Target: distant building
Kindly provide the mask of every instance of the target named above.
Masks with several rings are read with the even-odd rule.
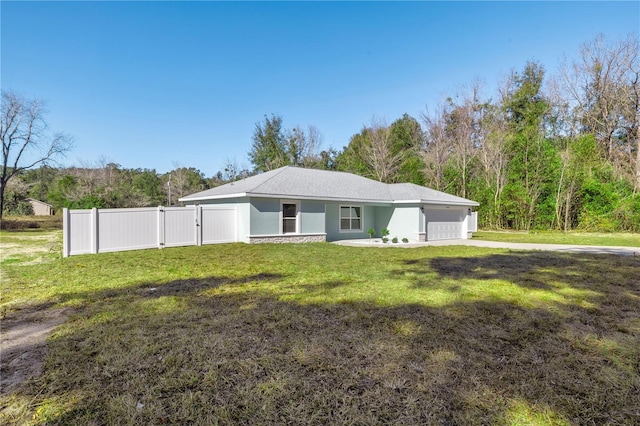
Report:
[[[33,209],[34,215],[43,216],[49,216],[54,214],[53,206],[49,204],[29,197],[26,201],[27,201],[31,204]]]

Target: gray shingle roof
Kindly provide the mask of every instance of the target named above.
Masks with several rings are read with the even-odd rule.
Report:
[[[452,204],[473,206],[479,203],[428,188],[409,183],[393,184],[386,184],[350,173],[301,168],[289,166],[284,167],[183,197],[179,201],[200,201],[211,199],[231,198],[241,196],[256,196],[344,201],[354,201],[388,203],[415,202]]]

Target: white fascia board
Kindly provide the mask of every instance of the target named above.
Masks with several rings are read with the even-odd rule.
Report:
[[[189,197],[178,198],[180,202],[198,201],[213,200],[218,199],[239,198],[247,196],[247,192],[241,193],[227,194],[212,196]]]
[[[392,200],[356,199],[336,197],[319,197],[298,195],[286,194],[272,194],[250,193],[245,194],[250,197],[268,198],[283,199],[303,200],[320,201],[337,202],[356,203],[364,203],[388,205],[392,204]]]
[[[419,202],[426,205],[434,205],[455,206],[462,206],[464,207],[479,206],[479,203],[471,201],[467,202],[463,202],[435,201],[431,201],[423,200]]]
[[[381,200],[359,199],[320,197],[307,196],[287,194],[269,194],[249,192],[243,193],[228,194],[213,196],[189,197],[180,198],[179,201],[184,202],[235,198],[246,197],[253,197],[278,199],[301,200],[325,201],[340,202],[364,203],[387,204],[391,204],[393,201]]]
[[[391,203],[394,204],[424,204],[424,202],[425,201],[417,199],[419,200],[395,200]]]

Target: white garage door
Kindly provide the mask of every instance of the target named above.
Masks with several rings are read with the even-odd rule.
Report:
[[[431,208],[425,208],[425,213],[427,236],[426,234],[427,241],[447,240],[452,239],[458,239],[462,238],[464,221],[466,214],[466,210],[461,209]]]

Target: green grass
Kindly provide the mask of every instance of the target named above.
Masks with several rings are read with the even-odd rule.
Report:
[[[591,233],[571,232],[565,233],[557,231],[538,231],[526,232],[504,231],[481,231],[473,234],[474,239],[493,241],[521,243],[560,244],[582,245],[640,247],[640,234],[626,233]]]
[[[56,258],[3,263],[1,304],[8,317],[58,306],[73,308],[73,315],[48,339],[48,354],[42,376],[29,382],[21,391],[2,397],[0,421],[39,424],[483,424],[638,424],[640,401],[640,262],[634,257],[538,252],[518,252],[470,247],[429,247],[401,250],[336,246],[329,244],[283,245],[230,244]]]

